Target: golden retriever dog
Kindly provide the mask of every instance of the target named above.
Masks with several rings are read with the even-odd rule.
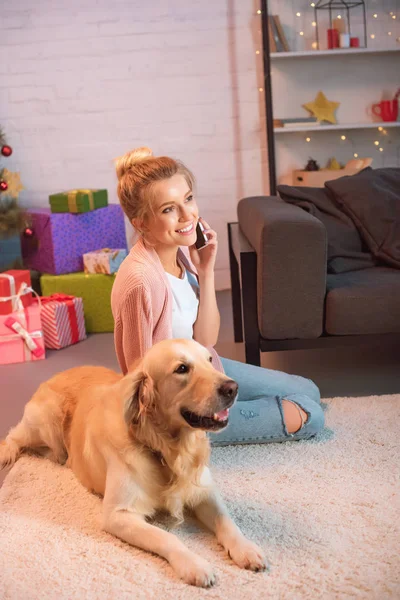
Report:
[[[208,466],[210,449],[207,431],[217,432],[228,425],[230,407],[234,404],[238,390],[238,384],[213,368],[209,351],[194,340],[165,340],[153,346],[125,377],[107,368],[90,366],[77,367],[60,373],[41,385],[26,406],[22,420],[0,444],[0,468],[12,465],[24,450],[38,452],[61,464],[66,463],[85,487],[103,497],[103,526],[104,530],[133,545],[164,557],[185,583],[210,588],[216,581],[214,569],[208,562],[188,549],[175,535],[149,523],[157,511],[168,511],[182,523],[184,509],[190,510],[212,532],[238,566],[255,571],[265,570],[266,564],[262,550],[244,536],[231,519],[214,482]]]

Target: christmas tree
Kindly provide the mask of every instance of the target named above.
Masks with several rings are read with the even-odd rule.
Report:
[[[19,237],[21,233],[26,227],[26,221],[25,216],[18,203],[19,192],[23,189],[21,182],[19,172],[13,172],[0,165],[0,271],[8,269],[21,267],[21,255]],[[6,142],[4,133],[0,129],[0,138],[1,158],[8,158],[12,153],[12,148]]]

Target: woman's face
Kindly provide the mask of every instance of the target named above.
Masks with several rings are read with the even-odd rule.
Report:
[[[156,183],[153,189],[153,197],[152,208],[143,222],[145,237],[152,243],[173,246],[192,246],[196,240],[196,227],[198,220],[198,208],[192,192],[183,176],[178,173],[170,178]]]

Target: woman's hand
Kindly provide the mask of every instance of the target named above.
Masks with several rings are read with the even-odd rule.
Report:
[[[205,277],[209,275],[213,275],[214,271],[216,257],[218,246],[217,235],[215,231],[211,229],[208,223],[204,219],[200,218],[199,220],[204,227],[204,232],[207,236],[208,240],[207,245],[198,251],[195,245],[189,247],[191,260],[197,271],[199,277]]]

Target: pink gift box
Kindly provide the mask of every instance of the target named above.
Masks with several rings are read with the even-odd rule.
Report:
[[[0,315],[0,364],[8,364],[40,360],[45,358],[45,351],[43,334],[41,324],[41,309],[38,302],[34,301],[31,305],[22,311],[18,311],[5,315]],[[13,323],[19,330],[18,334],[12,327]],[[32,351],[29,346],[36,348]]]

